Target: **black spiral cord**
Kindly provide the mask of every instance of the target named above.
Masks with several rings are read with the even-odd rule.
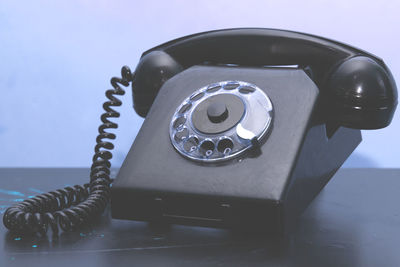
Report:
[[[22,234],[33,233],[46,234],[49,226],[51,227],[53,234],[57,235],[59,232],[59,228],[65,231],[70,231],[75,230],[88,223],[102,214],[108,204],[110,197],[110,187],[112,180],[110,177],[110,171],[113,145],[109,140],[115,139],[117,135],[105,131],[108,129],[115,129],[119,126],[108,119],[112,118],[116,118],[121,115],[111,107],[121,106],[122,103],[115,95],[121,96],[126,93],[119,85],[127,87],[133,80],[133,75],[129,67],[125,66],[121,70],[121,78],[112,77],[111,81],[112,89],[106,91],[106,96],[109,100],[102,105],[105,111],[101,116],[102,123],[98,129],[98,135],[96,139],[95,153],[92,160],[90,176],[90,182],[83,185],[76,185],[72,187],[67,187],[39,195],[21,202],[7,209],[4,214],[3,219],[4,225],[10,230]]]

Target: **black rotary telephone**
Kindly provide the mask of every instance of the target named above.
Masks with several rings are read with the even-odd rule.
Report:
[[[228,29],[195,34],[171,41],[144,52],[134,73],[126,67],[122,67],[122,78],[111,78],[113,88],[105,93],[109,100],[103,106],[106,112],[102,116],[90,177],[90,183],[62,189],[36,196],[7,209],[3,218],[5,226],[12,231],[45,233],[50,226],[53,232],[74,230],[101,214],[111,198],[112,218],[231,228],[248,229],[278,233],[285,232],[334,174],[361,141],[361,129],[376,129],[386,127],[390,123],[397,104],[397,91],[393,77],[382,60],[371,54],[338,42],[311,35],[288,31],[265,29]],[[118,126],[109,119],[120,116],[113,108],[122,104],[116,96],[125,94],[120,85],[127,86],[132,82],[134,108],[139,115],[146,118],[114,182],[110,177],[111,140],[116,136],[106,130]]]

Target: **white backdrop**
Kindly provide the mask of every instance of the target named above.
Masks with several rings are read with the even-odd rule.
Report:
[[[400,46],[399,17],[400,1],[351,1],[347,0],[331,1],[322,0],[310,1],[221,1],[213,0],[191,1],[119,1],[115,0],[23,1],[3,0],[0,4],[0,162],[0,167],[35,166],[90,166],[105,90],[109,88],[109,77],[119,74],[120,67],[126,64],[134,68],[142,52],[147,49],[171,39],[198,32],[216,29],[238,27],[260,27],[286,29],[319,35],[350,44],[375,54],[384,60],[400,84],[400,58],[398,50]],[[381,130],[363,131],[363,142],[346,162],[345,167],[400,167],[399,150],[400,110],[389,127]],[[143,120],[133,112],[131,95],[128,89],[121,112],[113,166],[121,164]]]

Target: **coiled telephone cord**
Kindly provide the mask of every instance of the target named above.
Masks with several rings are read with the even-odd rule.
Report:
[[[110,187],[112,180],[110,177],[110,172],[113,144],[109,141],[116,138],[115,134],[105,131],[108,129],[115,129],[119,126],[108,119],[112,118],[116,118],[120,116],[119,112],[115,111],[112,107],[121,106],[122,102],[115,96],[121,96],[126,93],[119,85],[127,87],[133,80],[134,75],[128,67],[124,66],[121,70],[121,78],[114,77],[110,80],[113,88],[106,91],[106,97],[109,99],[103,105],[104,112],[101,116],[102,123],[98,129],[98,135],[96,139],[95,153],[92,160],[90,176],[90,182],[83,185],[76,185],[72,187],[67,187],[39,195],[25,200],[7,209],[4,214],[3,219],[4,225],[10,230],[21,234],[28,233],[35,233],[46,234],[50,225],[53,234],[57,235],[60,229],[64,231],[68,231],[75,230],[101,215],[109,202],[110,198]]]

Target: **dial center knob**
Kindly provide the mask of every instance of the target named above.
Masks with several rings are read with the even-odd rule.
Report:
[[[191,117],[193,125],[197,130],[203,133],[210,134],[215,134],[224,132],[230,129],[239,123],[245,111],[244,103],[241,98],[233,94],[224,93],[222,94],[216,94],[207,98],[203,101],[198,104],[194,109]]]
[[[214,123],[218,123],[222,122],[226,120],[228,116],[228,110],[225,103],[221,101],[214,101],[208,106],[207,111],[207,115],[210,121]]]

